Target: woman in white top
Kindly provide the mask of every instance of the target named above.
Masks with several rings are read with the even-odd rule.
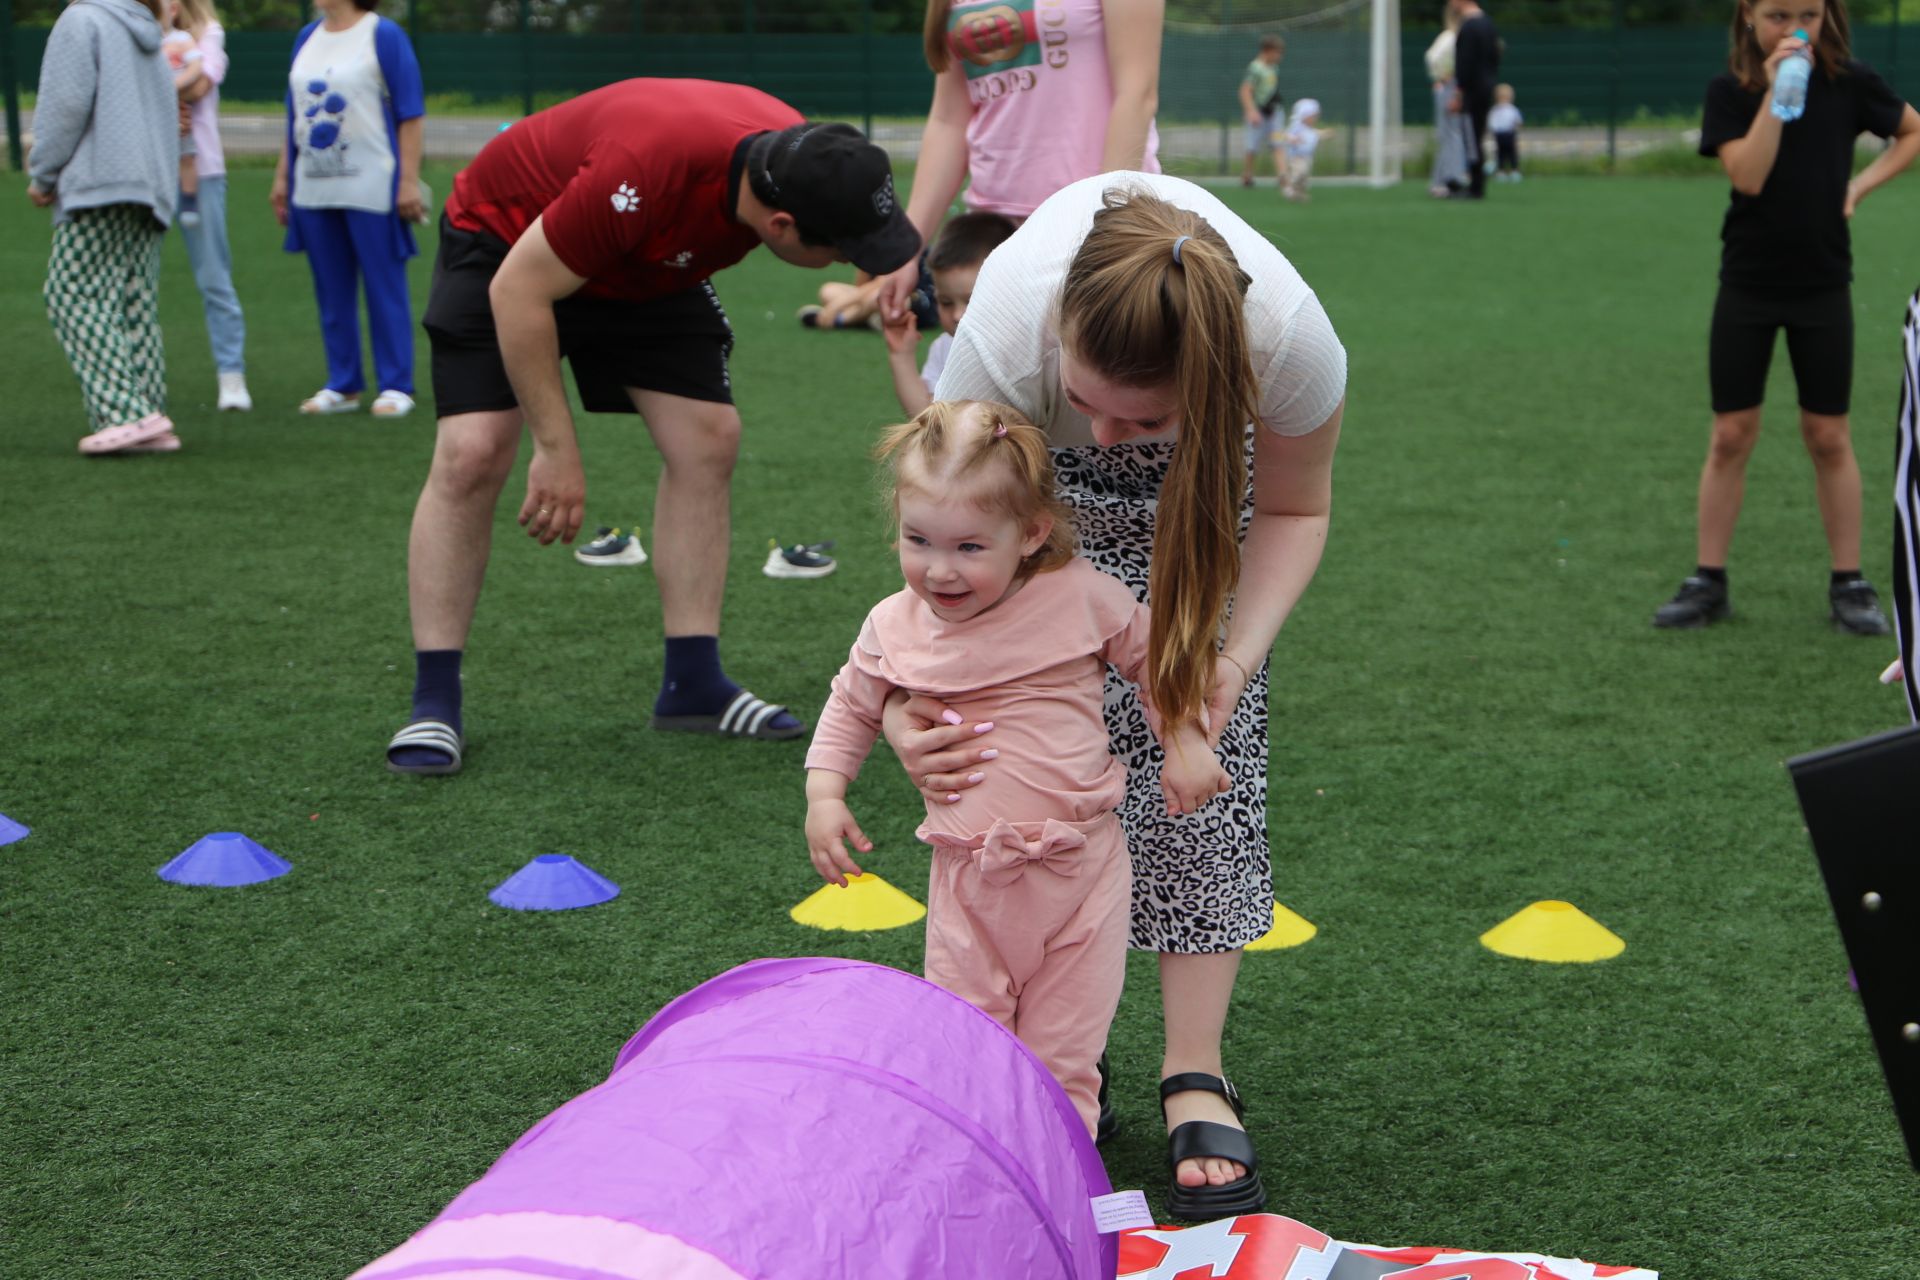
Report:
[[[417,251],[411,226],[425,217],[420,181],[424,105],[419,65],[403,29],[373,13],[380,0],[317,0],[321,18],[296,36],[289,80],[287,137],[271,192],[276,215],[287,228],[286,250],[307,253],[313,275],[328,366],[327,384],[300,406],[302,413],[328,414],[358,410],[365,382],[360,349],[357,281],[363,277],[379,392],[371,408],[377,416],[399,417],[414,408],[413,341],[406,263]]]
[[[1452,112],[1450,105],[1457,88],[1454,79],[1456,37],[1461,18],[1448,5],[1443,29],[1425,52],[1424,59],[1433,90],[1435,130],[1435,148],[1430,193],[1437,197],[1445,197],[1454,189],[1465,185],[1468,179],[1466,138],[1468,126],[1460,113]]]
[[[1187,818],[1169,817],[1153,782],[1156,750],[1139,701],[1124,684],[1109,683],[1107,713],[1115,750],[1135,774],[1122,815],[1135,864],[1132,946],[1159,952],[1166,1034],[1161,1103],[1170,1123],[1171,1207],[1181,1215],[1208,1218],[1255,1211],[1265,1198],[1251,1144],[1238,1126],[1239,1100],[1221,1076],[1221,1034],[1243,947],[1272,927],[1274,899],[1266,836],[1267,658],[1284,621],[1317,569],[1329,522],[1332,462],[1345,398],[1346,354],[1316,297],[1280,252],[1203,188],[1168,176],[1115,172],[1071,184],[1049,199],[985,263],[938,388],[939,398],[1005,401],[1048,430],[1063,494],[1074,507],[1083,553],[1154,605],[1147,692],[1161,717],[1204,716],[1234,784],[1224,799]],[[991,765],[991,738],[943,721],[945,708],[918,698],[888,712],[888,737],[921,790],[938,801]]]

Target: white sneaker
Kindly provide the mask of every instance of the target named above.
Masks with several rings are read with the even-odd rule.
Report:
[[[601,527],[594,538],[587,545],[574,549],[574,556],[579,562],[592,566],[620,566],[645,564],[648,559],[637,534],[617,528]]]
[[[813,544],[794,544],[785,547],[771,539],[769,554],[763,569],[765,575],[773,578],[796,579],[820,578],[834,573],[837,561],[823,553],[835,545],[831,540]]]
[[[217,410],[247,412],[251,410],[252,403],[243,372],[220,372],[218,376],[219,387],[217,403]]]

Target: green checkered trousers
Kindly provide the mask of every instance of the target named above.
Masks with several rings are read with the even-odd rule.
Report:
[[[164,229],[145,204],[115,204],[73,211],[69,220],[55,227],[44,295],[55,334],[79,381],[93,432],[165,411],[165,357],[156,308]]]

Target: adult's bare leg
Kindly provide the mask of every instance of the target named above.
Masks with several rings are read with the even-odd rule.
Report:
[[[654,563],[666,636],[718,635],[730,546],[730,485],[741,436],[741,421],[735,406],[631,388],[630,393],[663,459],[653,521]]]
[[[1243,952],[1236,950],[1212,953],[1160,953],[1159,960],[1166,1043],[1160,1078],[1188,1071],[1223,1076],[1221,1043],[1228,1010]],[[1225,1099],[1205,1091],[1191,1090],[1172,1095],[1165,1102],[1168,1129],[1189,1121],[1210,1121],[1236,1128],[1243,1127]],[[1247,1175],[1244,1166],[1226,1159],[1183,1160],[1175,1175],[1184,1186],[1223,1185]]]
[[[429,474],[416,505],[408,546],[409,599],[414,643],[417,650],[464,650],[489,559],[494,510],[517,455],[522,418],[519,408],[514,409],[457,415],[438,420],[435,450]]]
[[[743,691],[726,676],[719,660],[718,641],[730,543],[730,480],[739,449],[741,422],[733,406],[631,388],[633,401],[644,417],[664,463],[657,491],[653,533],[655,574],[661,600],[666,653],[662,688],[655,705],[656,727],[710,729],[705,719],[725,714]],[[737,722],[720,725],[721,731],[761,737],[794,737],[806,727],[790,713],[756,701],[742,703]]]
[[[389,766],[404,773],[444,773],[459,768],[457,736],[464,733],[460,677],[463,654],[489,557],[493,511],[516,456],[522,414],[518,408],[450,416],[439,420],[434,456],[414,514],[408,549],[409,604],[417,670],[409,726],[387,752]],[[433,721],[448,727],[412,727],[419,721]]]

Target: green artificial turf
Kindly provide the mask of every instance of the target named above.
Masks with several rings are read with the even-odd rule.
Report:
[[[1281,899],[1320,927],[1308,946],[1247,957],[1227,1042],[1277,1209],[1347,1240],[1543,1250],[1707,1280],[1806,1274],[1901,1278],[1915,1273],[1917,1195],[1781,760],[1905,721],[1899,696],[1874,682],[1892,644],[1833,634],[1825,619],[1826,558],[1783,351],[1732,565],[1736,619],[1702,634],[1656,633],[1647,619],[1692,565],[1693,495],[1707,428],[1704,343],[1725,189],[1720,181],[1562,180],[1495,188],[1485,206],[1435,205],[1419,190],[1322,189],[1304,209],[1260,191],[1226,196],[1288,253],[1323,299],[1351,354],[1351,386],[1327,559],[1276,648],[1271,825]],[[323,1278],[344,1275],[416,1230],[542,1114],[604,1077],[619,1045],[670,996],[755,956],[829,953],[915,967],[919,933],[815,934],[785,915],[816,884],[801,839],[803,748],[657,735],[645,727],[661,664],[652,569],[589,571],[513,527],[525,472],[510,482],[466,671],[470,761],[456,780],[391,778],[380,759],[411,689],[404,560],[409,515],[431,452],[432,420],[300,419],[293,406],[321,384],[322,362],[305,262],[280,253],[261,171],[235,173],[235,270],[249,325],[253,414],[215,416],[207,345],[179,243],[169,243],[163,301],[180,456],[82,460],[78,394],[42,315],[45,215],[0,201],[0,335],[9,354],[0,432],[0,809],[35,830],[0,853],[0,1275]],[[717,280],[739,335],[734,374],[745,422],[723,647],[732,673],[763,695],[814,713],[868,606],[897,585],[864,451],[895,410],[877,337],[803,332],[790,317],[816,280],[761,253]],[[1866,572],[1885,583],[1898,332],[1920,191],[1911,179],[1869,200],[1855,223],[1859,333],[1854,421],[1868,496]],[[1160,1025],[1152,959],[1136,955],[1112,1047],[1122,1134],[1106,1153],[1115,1184],[1165,1196],[1155,1100]],[[1595,966],[1548,966],[1493,956],[1477,935],[1539,898],[1568,898],[1627,939],[1625,955]],[[646,524],[658,461],[634,419],[583,420],[591,524]],[[624,886],[610,906],[545,916],[494,909],[485,892],[538,852],[570,852]],[[239,829],[293,860],[292,875],[240,891],[167,886],[153,871],[197,836]],[[916,894],[925,882],[914,794],[884,759],[854,789],[876,871]],[[771,582],[758,571],[773,538],[838,540],[842,570],[821,582]]]

